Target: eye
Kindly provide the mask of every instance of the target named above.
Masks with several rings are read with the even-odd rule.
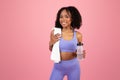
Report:
[[[63,18],[63,16],[60,16],[60,18]]]
[[[66,14],[65,18],[69,18],[68,14],[67,16]]]
[[[65,18],[70,18],[70,16],[69,15],[65,15]]]

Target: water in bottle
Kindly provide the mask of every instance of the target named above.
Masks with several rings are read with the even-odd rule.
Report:
[[[77,45],[77,58],[80,60],[84,59],[83,58],[83,43],[79,42]]]

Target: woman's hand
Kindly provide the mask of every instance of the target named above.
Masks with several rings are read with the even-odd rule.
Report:
[[[50,37],[49,46],[49,50],[52,51],[52,48],[55,43],[61,38],[61,35],[59,34],[55,34],[54,36],[54,31],[52,31]]]
[[[56,42],[61,38],[61,34],[56,34],[53,36],[53,40]]]
[[[53,45],[61,38],[61,34],[54,34],[56,35],[52,34],[51,39]]]
[[[87,57],[86,56],[86,52],[87,51],[83,50],[83,58]]]

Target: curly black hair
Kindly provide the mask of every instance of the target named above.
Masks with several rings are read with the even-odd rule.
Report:
[[[81,27],[82,23],[82,18],[80,13],[77,9],[77,8],[73,6],[69,6],[67,7],[63,7],[58,11],[55,23],[55,27],[59,28],[63,28],[62,27],[59,21],[60,15],[63,10],[66,10],[69,14],[70,12],[71,16],[72,20],[71,25],[74,30],[75,28],[78,29]]]

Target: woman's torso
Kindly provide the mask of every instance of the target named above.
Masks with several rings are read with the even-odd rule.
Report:
[[[76,31],[74,31],[70,33],[62,33],[62,38],[60,40],[60,44],[59,48],[60,46],[61,58],[63,60],[69,60],[74,58],[75,57],[76,57],[77,41],[78,42],[77,40]]]

